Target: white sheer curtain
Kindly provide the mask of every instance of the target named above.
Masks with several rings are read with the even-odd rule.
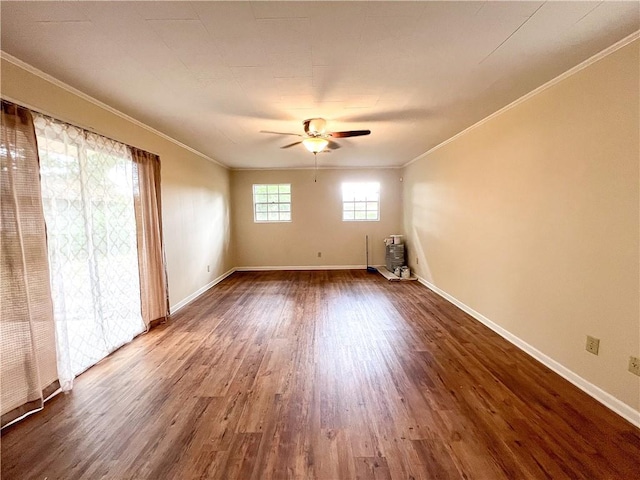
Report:
[[[140,287],[132,177],[133,163],[129,149],[122,144],[41,115],[34,114],[41,168],[43,206],[47,226],[48,246],[58,354],[58,369],[62,390],[69,390],[72,386],[73,378],[146,329],[141,314]]]

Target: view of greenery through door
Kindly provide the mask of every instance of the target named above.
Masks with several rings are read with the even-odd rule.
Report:
[[[58,369],[63,389],[71,388],[73,378],[143,331],[145,327],[141,317],[136,231],[133,197],[131,154],[125,145],[43,116],[36,116],[35,122],[41,168],[42,195],[47,231],[51,281],[58,348]]]

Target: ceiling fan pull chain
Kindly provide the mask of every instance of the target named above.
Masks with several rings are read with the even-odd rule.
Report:
[[[314,173],[314,183],[317,183],[317,153],[314,153],[315,168]]]

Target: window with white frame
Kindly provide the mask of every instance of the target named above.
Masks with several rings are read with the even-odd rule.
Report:
[[[253,184],[253,191],[254,222],[260,223],[265,222],[291,222],[291,184]]]
[[[380,186],[379,182],[352,182],[342,184],[343,210],[342,221],[380,221]]]

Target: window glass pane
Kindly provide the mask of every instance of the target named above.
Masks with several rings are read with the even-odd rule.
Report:
[[[270,222],[291,221],[291,184],[254,184],[253,188],[254,222]],[[286,214],[281,214],[278,212],[286,212]]]
[[[379,220],[380,183],[376,182],[344,182],[342,186],[343,212],[343,220],[365,221],[370,220]]]

